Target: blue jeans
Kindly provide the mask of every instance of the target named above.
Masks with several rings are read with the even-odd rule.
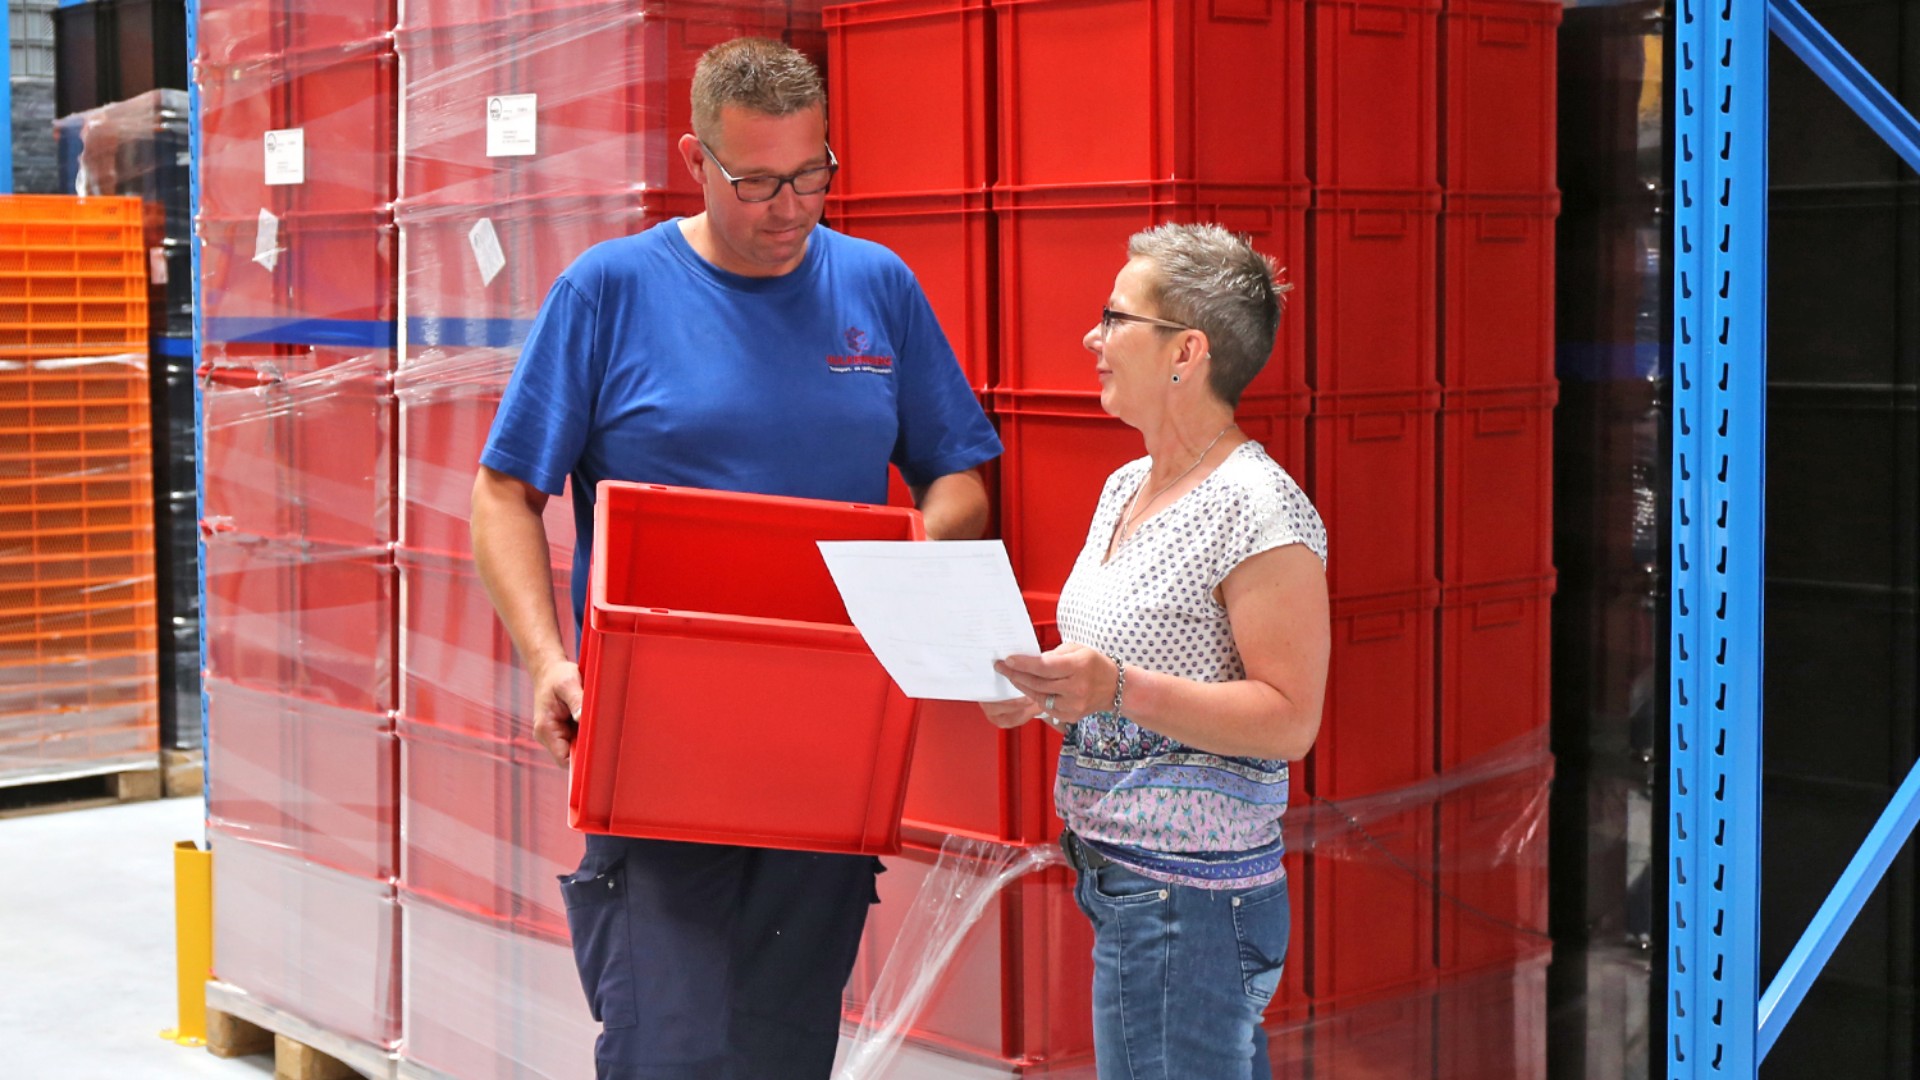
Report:
[[[1212,890],[1157,882],[1115,865],[1080,870],[1075,899],[1094,927],[1094,1036],[1099,1080],[1264,1080],[1271,1076],[1266,1035],[1259,1023],[1280,982],[1291,929],[1286,879],[1244,890]]]

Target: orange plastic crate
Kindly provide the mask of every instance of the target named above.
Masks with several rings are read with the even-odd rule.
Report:
[[[147,253],[140,249],[101,248],[97,249],[75,247],[69,244],[27,244],[24,237],[9,238],[0,228],[0,275],[12,276],[27,275],[91,278],[96,277],[137,278],[144,281],[147,270]]]
[[[67,356],[112,354],[144,350],[146,346],[146,324],[104,324],[100,325],[56,324],[0,325],[0,355],[18,355],[26,352]]]
[[[30,367],[9,372],[0,381],[0,402],[58,402],[148,400],[148,375],[144,364],[120,363],[104,360],[88,372]]]
[[[152,561],[147,552],[129,552],[93,555],[83,554],[0,560],[0,590],[19,585],[77,584],[94,581],[115,581],[153,573]],[[133,535],[128,533],[130,544],[134,541]]]
[[[97,657],[118,656],[136,652],[151,652],[157,648],[157,630],[153,606],[149,603],[136,621],[140,624],[131,628],[119,627],[84,628],[56,636],[32,632],[22,635],[0,632],[0,669],[11,665],[84,660]]]
[[[148,283],[144,275],[116,271],[102,274],[49,274],[14,273],[0,274],[0,299],[8,300],[95,299],[144,299],[148,292]]]
[[[851,624],[815,540],[925,540],[924,526],[914,510],[603,481],[597,491],[592,577],[583,647],[585,695],[570,784],[570,824],[581,830],[644,837],[848,853],[895,853],[919,707],[894,685]],[[687,768],[695,761],[725,762],[721,770]]]
[[[0,195],[0,227],[41,223],[128,225],[139,227],[143,221],[144,209],[141,199],[130,197],[39,195]]]

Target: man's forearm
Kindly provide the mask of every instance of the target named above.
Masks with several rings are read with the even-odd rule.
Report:
[[[529,671],[538,672],[545,664],[567,660],[554,605],[550,549],[541,515],[516,496],[497,492],[489,494],[477,489],[473,505],[472,540],[477,569],[493,604]]]
[[[963,540],[980,538],[985,532],[990,510],[986,487],[977,470],[970,470],[941,477],[921,492],[917,492],[919,507],[929,539],[940,540]]]

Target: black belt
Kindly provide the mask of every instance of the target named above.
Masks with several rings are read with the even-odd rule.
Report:
[[[1068,862],[1078,870],[1089,871],[1112,865],[1112,861],[1088,845],[1070,830],[1063,830],[1060,837],[1060,846]]]

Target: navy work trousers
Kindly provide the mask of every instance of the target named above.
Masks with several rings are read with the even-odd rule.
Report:
[[[870,856],[838,855],[590,835],[580,870],[560,879],[577,962],[592,1014],[604,1027],[595,1047],[599,1080],[826,1080],[837,1046],[842,993],[855,959],[880,863]]]

